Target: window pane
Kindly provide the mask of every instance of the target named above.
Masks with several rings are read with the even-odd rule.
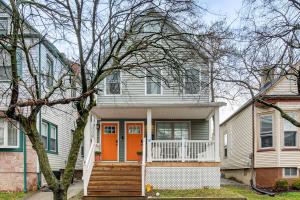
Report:
[[[16,126],[17,125],[9,122],[8,123],[8,146],[17,146],[18,144],[18,131]]]
[[[286,176],[297,176],[297,173],[298,169],[296,168],[284,168],[285,177]]]
[[[174,124],[174,139],[180,139],[185,138],[183,139],[188,139],[189,133],[189,124],[184,122],[182,123],[178,122]]]
[[[51,137],[50,142],[50,150],[52,151],[56,151],[56,139],[52,139]]]
[[[0,145],[2,145],[3,147],[4,143],[4,120],[0,118]]]
[[[113,72],[111,75],[110,75],[106,77],[106,93],[109,94],[120,94],[120,72],[118,71]]]
[[[8,18],[1,18],[0,21],[0,34],[7,34],[8,24]]]
[[[43,122],[42,125],[41,129],[42,141],[44,146],[47,151],[48,147],[48,124]]]
[[[151,69],[147,71],[146,83],[147,85],[146,89],[147,94],[161,94],[161,81],[160,76],[161,78],[161,73],[160,69]]]
[[[130,125],[128,128],[128,133],[131,134],[141,134],[142,133],[142,129],[141,125]]]
[[[198,94],[200,91],[200,74],[199,70],[192,68],[186,70],[185,83],[185,93],[188,94]]]
[[[170,123],[157,123],[157,139],[171,139],[172,137],[172,124]]]
[[[267,147],[272,147],[273,145],[273,139],[272,135],[268,136],[261,136],[261,147],[264,147],[262,148]]]
[[[296,133],[297,135],[296,131],[285,131],[284,134],[284,146],[296,146]]]
[[[261,119],[261,135],[267,133],[272,133],[272,116],[262,116]]]
[[[52,126],[51,127],[51,131],[50,136],[52,139],[56,139],[56,127]]]

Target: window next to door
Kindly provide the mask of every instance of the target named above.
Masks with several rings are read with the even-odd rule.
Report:
[[[172,140],[185,139],[189,139],[190,133],[190,122],[186,121],[187,122],[178,121],[166,122],[158,121],[160,122],[156,122],[156,138],[159,140]]]

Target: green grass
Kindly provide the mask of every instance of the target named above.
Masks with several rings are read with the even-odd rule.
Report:
[[[25,193],[21,192],[0,192],[0,199],[3,200],[18,200],[22,199],[25,195]]]
[[[160,193],[160,197],[224,197],[228,198],[239,197],[245,197],[249,200],[299,200],[300,198],[300,192],[291,192],[283,193],[279,194],[274,197],[269,197],[271,196],[257,194],[257,193],[253,191],[248,188],[237,187],[231,186],[226,186],[219,189],[212,189],[190,190],[162,190],[154,191],[154,195],[157,191],[158,192]]]

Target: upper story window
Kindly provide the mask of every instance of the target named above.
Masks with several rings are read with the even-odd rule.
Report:
[[[189,68],[191,69],[186,69],[185,80],[185,94],[199,94],[200,92],[200,72],[199,70],[194,68]]]
[[[0,18],[0,35],[6,35],[8,30],[8,18],[3,17],[5,18]]]
[[[45,77],[46,85],[47,87],[51,87],[53,86],[54,74],[54,63],[52,59],[48,56],[47,57],[47,61],[46,72]]]
[[[157,95],[162,93],[161,75],[161,70],[159,69],[151,69],[146,71],[146,94],[151,95],[151,94],[155,94]]]
[[[20,144],[19,143],[19,138],[18,123],[14,121],[9,121],[2,118],[0,118],[0,148],[18,148]]]
[[[287,120],[284,119],[283,121],[284,141],[284,146],[287,147],[295,147],[297,146],[297,142],[298,128],[291,123]],[[297,119],[298,116],[297,113],[288,113],[292,118]]]
[[[6,50],[2,49],[0,51],[0,81],[10,81],[12,76],[11,71],[12,71],[10,59],[10,55],[9,54]]]
[[[272,115],[265,115],[260,117],[260,147],[263,148],[273,147],[273,120]]]
[[[227,158],[228,156],[228,135],[226,132],[224,135],[224,158]]]
[[[41,133],[41,138],[45,148],[48,152],[52,152],[57,153],[58,140],[57,139],[57,126],[49,122],[44,121],[42,122]]]
[[[121,72],[119,71],[114,71],[113,73],[106,77],[105,83],[106,87],[106,94],[108,95],[112,95],[121,94]]]
[[[157,122],[156,125],[156,131],[157,139],[161,139],[165,140],[172,139],[188,139],[189,137],[190,127],[190,123],[188,122]]]

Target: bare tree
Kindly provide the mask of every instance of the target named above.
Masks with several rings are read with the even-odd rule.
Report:
[[[171,87],[179,87],[183,82],[184,68],[188,63],[197,62],[200,58],[208,62],[208,56],[203,52],[198,50],[206,45],[197,46],[195,41],[204,41],[208,37],[212,37],[213,33],[187,31],[195,28],[194,24],[199,22],[192,21],[190,17],[197,18],[193,11],[201,12],[201,8],[196,7],[193,1],[118,0],[100,1],[96,0],[74,1],[65,0],[29,1],[18,1],[10,0],[10,4],[6,8],[12,17],[10,33],[0,38],[0,44],[7,52],[10,58],[11,66],[11,83],[8,88],[3,90],[2,97],[9,96],[8,108],[5,115],[9,118],[18,121],[25,131],[37,153],[41,170],[49,187],[54,192],[54,199],[67,199],[67,191],[71,181],[89,113],[95,105],[95,95],[99,92],[97,85],[106,77],[120,70],[136,75],[135,70],[143,72],[146,77],[145,71],[152,73],[153,77],[157,76]],[[75,110],[77,114],[76,127],[62,180],[56,179],[51,169],[49,161],[37,128],[37,116],[43,107],[56,107],[69,104],[75,103]],[[38,44],[45,42],[50,45],[45,39],[46,34],[38,34],[28,21],[42,33],[47,33],[48,38],[68,47],[70,59],[79,66],[66,65],[55,75],[45,72],[39,72],[35,65],[36,61],[32,51]],[[26,80],[18,75],[17,57],[20,50],[24,56],[29,76]],[[69,95],[75,84],[67,82],[70,78],[76,82],[77,95],[73,97]],[[169,72],[171,76],[164,76],[155,73],[159,68]],[[168,84],[171,78],[176,80],[178,84]],[[63,55],[59,55],[65,63],[69,62]],[[46,77],[45,81],[41,81],[41,77]],[[48,81],[55,83],[47,85]]]

